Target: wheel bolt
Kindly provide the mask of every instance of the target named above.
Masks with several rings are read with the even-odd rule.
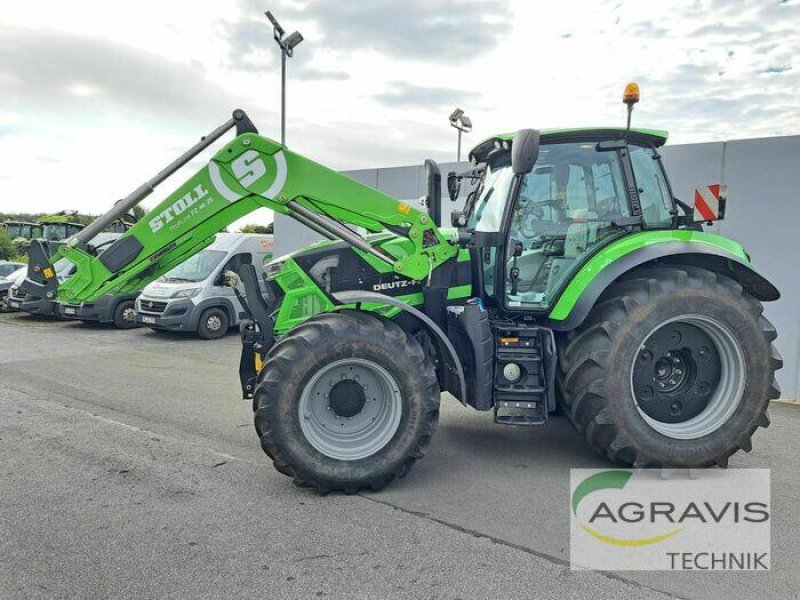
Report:
[[[675,371],[674,371],[676,375],[681,375],[682,373],[683,372],[679,369],[675,369]]]
[[[645,350],[641,352],[640,356],[640,360],[643,362],[648,362],[652,360],[653,356],[652,352],[648,350]]]
[[[326,408],[326,410],[331,410],[331,406],[329,405],[327,405]]]

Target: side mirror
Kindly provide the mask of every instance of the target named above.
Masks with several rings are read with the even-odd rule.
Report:
[[[459,196],[461,184],[461,178],[453,171],[448,173],[447,180],[448,194],[451,201],[455,202]]]
[[[531,172],[535,164],[538,157],[540,140],[540,131],[531,129],[521,129],[515,135],[512,143],[511,154],[512,172],[517,175],[523,175]]]
[[[426,188],[428,212],[431,218],[437,227],[441,226],[441,176],[439,167],[432,159],[426,159],[424,165],[426,176]]]

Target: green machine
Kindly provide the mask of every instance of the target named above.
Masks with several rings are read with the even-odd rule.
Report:
[[[427,211],[423,211],[334,172],[259,134],[244,112],[237,110],[229,121],[56,250],[41,242],[34,243],[25,288],[30,293],[73,303],[137,290],[210,244],[215,233],[257,208],[267,207],[317,231],[325,240],[265,265],[247,265],[225,275],[249,312],[241,327],[242,355],[239,367],[243,396],[252,403],[260,443],[279,471],[320,492],[375,490],[404,475],[422,455],[437,427],[441,393],[447,391],[465,406],[492,414],[496,424],[541,427],[555,414],[564,413],[592,446],[616,462],[637,466],[724,467],[734,452],[750,449],[754,430],[768,425],[768,400],[780,396],[774,374],[783,362],[772,344],[777,332],[762,314],[762,302],[777,300],[779,291],[755,270],[746,251],[736,242],[704,231],[690,206],[674,198],[657,149],[666,142],[666,132],[626,128],[525,130],[484,140],[470,152],[471,169],[446,177],[451,198],[456,198],[462,185],[471,187],[463,210],[452,214],[452,227],[441,226],[441,177],[435,163],[427,161]],[[149,194],[153,188],[232,128],[236,134],[206,165],[97,257],[88,243],[94,235]],[[52,266],[60,258],[76,264],[76,274],[59,283]],[[639,92],[626,88],[629,115]]]

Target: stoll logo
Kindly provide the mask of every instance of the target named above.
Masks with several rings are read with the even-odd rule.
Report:
[[[640,470],[607,470],[573,469],[571,473],[570,513],[571,525],[571,568],[576,569],[626,570],[768,570],[770,566],[770,488],[769,469]]]

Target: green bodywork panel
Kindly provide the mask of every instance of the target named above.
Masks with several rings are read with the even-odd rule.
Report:
[[[420,280],[428,276],[429,272],[456,255],[458,250],[434,224],[426,213],[293,152],[272,140],[250,132],[238,136],[214,155],[210,161],[120,238],[134,237],[142,246],[133,260],[116,272],[111,272],[100,259],[72,246],[62,246],[53,260],[65,258],[77,266],[77,273],[59,285],[57,300],[69,302],[92,301],[107,293],[119,294],[136,291],[212,243],[214,235],[241,217],[261,207],[267,207],[281,214],[292,215],[290,202],[295,201],[318,214],[374,232],[384,232],[389,226],[405,231],[408,243],[404,245],[387,245],[387,251],[396,261],[393,266],[375,257],[369,258],[408,278]]]
[[[269,278],[281,287],[284,296],[277,312],[273,317],[276,335],[282,335],[312,316],[319,313],[349,307],[348,305],[335,305],[313,280],[298,266],[293,257],[305,250],[299,251],[272,261],[281,264],[280,271]],[[371,241],[383,249],[396,255],[402,255],[411,249],[409,240],[388,234],[379,236],[371,236]],[[447,298],[450,303],[461,304],[472,295],[472,285],[468,284],[448,288]],[[383,304],[361,303],[361,309],[378,313],[388,318],[392,318],[402,310],[397,307]],[[357,253],[379,272],[387,273],[392,270],[386,264],[370,255],[359,250],[351,250]],[[409,305],[419,307],[424,303],[421,291],[400,296],[394,298]],[[456,258],[458,262],[470,262],[470,255],[467,250],[462,249]],[[314,245],[315,249],[334,243],[325,241]]]
[[[614,262],[629,253],[644,247],[678,241],[714,247],[740,258],[743,263],[750,263],[749,259],[741,245],[734,241],[715,234],[689,230],[654,230],[626,235],[603,248],[578,270],[550,312],[549,317],[553,320],[564,320],[568,318],[572,310],[585,290],[599,273]]]

